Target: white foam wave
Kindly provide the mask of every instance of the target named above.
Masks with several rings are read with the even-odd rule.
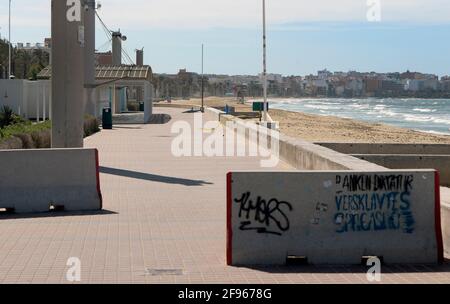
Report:
[[[432,117],[428,117],[424,116],[414,115],[407,114],[403,116],[405,121],[418,122],[429,122],[433,121],[433,119]]]
[[[432,113],[438,111],[435,109],[426,109],[420,108],[416,108],[412,110],[416,112],[427,113]]]
[[[446,124],[450,125],[450,119],[435,118],[437,119],[433,119],[434,124],[435,123],[442,124]]]
[[[450,134],[450,130],[449,128],[449,132],[440,132],[436,131],[424,130],[415,130],[417,131],[429,134],[438,135],[444,135],[449,136]]]

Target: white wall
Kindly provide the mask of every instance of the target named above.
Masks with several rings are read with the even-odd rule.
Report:
[[[51,103],[50,99],[51,93],[51,84],[49,80],[38,81],[18,80],[0,80],[0,107],[6,105],[12,108],[14,112],[28,119],[34,119],[39,118],[41,120],[45,117],[47,120],[51,115],[51,111],[50,107]]]
[[[97,93],[97,117],[101,117],[102,116],[102,112],[104,108],[109,108],[110,106],[110,95],[111,89],[108,85],[103,87],[98,87],[96,91]]]

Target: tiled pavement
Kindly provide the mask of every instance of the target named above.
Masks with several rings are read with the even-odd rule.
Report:
[[[367,283],[364,267],[287,267],[235,268],[225,266],[225,173],[231,170],[259,169],[259,160],[255,158],[175,158],[171,156],[170,147],[173,136],[169,125],[134,125],[118,127],[111,131],[104,131],[86,140],[86,147],[98,147],[100,154],[102,191],[104,198],[104,211],[90,214],[62,214],[31,216],[4,216],[0,218],[0,283],[66,283],[67,261],[69,257],[78,257],[82,262],[81,283]],[[438,267],[416,266],[391,266],[383,269],[383,283],[450,283],[450,264]],[[192,121],[192,115],[177,109],[157,109],[173,115],[173,121],[180,120]],[[290,169],[287,165],[281,163],[277,170]]]

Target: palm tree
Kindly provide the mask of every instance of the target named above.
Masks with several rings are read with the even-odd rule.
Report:
[[[14,120],[14,115],[13,110],[9,107],[5,105],[6,106],[3,106],[0,112],[0,128],[3,128],[12,124],[13,124]]]

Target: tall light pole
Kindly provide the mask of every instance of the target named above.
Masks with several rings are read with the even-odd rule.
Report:
[[[97,117],[99,116],[95,99],[96,90],[95,87],[95,38],[95,28],[96,0],[86,0],[85,5],[85,14],[84,18],[85,34],[84,62],[85,66],[85,113]]]
[[[204,105],[204,46],[202,43],[202,53],[201,62],[202,60],[201,67],[201,105],[201,111],[203,114],[205,110]]]
[[[263,84],[264,106],[264,113],[263,118],[264,122],[267,122],[268,118],[268,111],[267,90],[267,58],[266,49],[267,45],[266,44],[266,5],[265,0],[262,0],[263,10]]]
[[[9,60],[8,75],[8,79],[10,79],[12,74],[11,73],[11,64],[12,58],[11,60],[12,52],[11,35],[11,0],[9,0],[9,36],[8,40],[9,44]]]

